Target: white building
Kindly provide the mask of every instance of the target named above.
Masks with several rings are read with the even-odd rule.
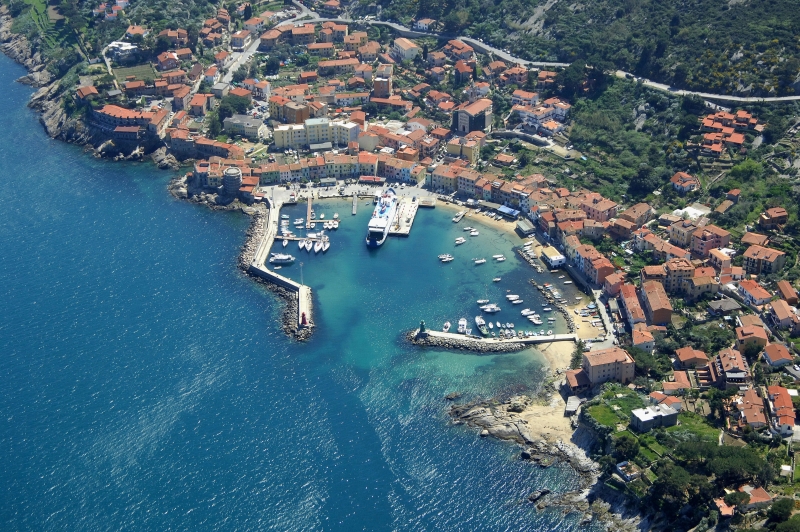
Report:
[[[224,130],[233,134],[238,134],[252,139],[263,138],[267,136],[267,128],[263,121],[259,119],[253,118],[247,115],[234,115],[231,117],[225,118],[223,122]]]

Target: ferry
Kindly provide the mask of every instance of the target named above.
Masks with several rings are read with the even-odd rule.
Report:
[[[295,258],[294,256],[287,254],[281,254],[273,253],[269,260],[270,263],[275,264],[290,264],[294,262]]]
[[[380,196],[368,225],[368,233],[366,239],[366,243],[368,247],[377,247],[382,245],[385,241],[389,231],[390,225],[394,218],[397,206],[397,199],[396,194],[393,188],[389,188]]]
[[[489,332],[486,326],[486,321],[479,315],[475,317],[475,322],[478,329],[482,335],[487,336],[488,336]]]

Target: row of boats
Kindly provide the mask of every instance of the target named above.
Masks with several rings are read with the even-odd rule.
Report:
[[[329,237],[322,232],[318,233],[308,233],[307,238],[298,241],[298,245],[300,249],[304,249],[309,252],[313,249],[315,253],[323,252],[327,252],[330,246]]]
[[[487,323],[481,315],[475,316],[475,325],[483,336],[486,336],[511,338],[515,337],[519,338],[543,336],[549,336],[553,335],[553,330],[543,331],[516,331],[514,323],[489,322]],[[469,335],[472,333],[472,329],[468,327],[468,322],[466,318],[460,318],[458,322],[457,333]],[[451,324],[448,320],[443,327],[443,332],[447,332],[451,329]],[[493,331],[496,325],[497,332]]]
[[[449,254],[438,254],[438,259],[445,263],[450,262],[454,260],[453,256]],[[484,258],[472,258],[473,262],[477,265],[483,264],[488,261]],[[502,255],[494,255],[493,259],[498,262],[503,262],[507,259]]]

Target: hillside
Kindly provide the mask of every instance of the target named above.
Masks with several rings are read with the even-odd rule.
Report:
[[[611,0],[581,3],[552,0],[497,0],[486,2],[475,0],[383,0],[382,18],[398,20],[407,23],[416,18],[429,17],[440,21],[443,31],[467,34],[484,40],[527,59],[570,62],[579,59],[608,68],[615,67],[682,88],[740,94],[762,95],[770,93],[781,95],[797,93],[800,68],[800,13],[795,2],[780,0],[775,2],[687,0],[678,2]],[[365,7],[370,1],[361,0]]]

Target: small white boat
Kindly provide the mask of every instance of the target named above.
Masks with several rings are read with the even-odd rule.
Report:
[[[511,303],[516,305],[517,304],[522,304],[523,302],[523,300],[521,299],[515,299],[517,300],[512,300]]]
[[[281,219],[284,220],[289,220],[289,215],[285,214],[283,214],[282,216],[281,214]]]
[[[497,262],[503,262],[507,259],[504,257],[496,259]]]
[[[486,263],[486,259],[480,258],[482,259],[474,259],[474,263],[477,265],[478,265]]]
[[[286,239],[284,239],[282,243],[283,247],[286,247],[288,244],[288,240]]]
[[[548,335],[548,336],[553,334],[553,331],[552,330],[548,330],[546,334]]]
[[[294,224],[300,224],[304,223],[304,218],[299,218],[294,220]]]
[[[295,258],[294,256],[287,254],[279,254],[273,253],[269,260],[270,263],[275,264],[290,264],[294,262]]]
[[[544,307],[542,310],[547,312],[552,311],[552,308],[548,307]]]
[[[451,326],[451,324],[448,320],[444,325],[442,330],[444,331],[442,332],[448,332]]]
[[[443,263],[448,263],[454,260],[454,257],[450,256],[447,257],[443,259],[442,260]]]
[[[493,278],[493,282],[500,282],[501,280],[501,278],[499,277],[495,277],[497,278]]]
[[[512,301],[514,300],[519,299],[519,296],[514,294],[507,294],[506,297],[507,299]]]
[[[490,304],[479,307],[485,312],[490,313],[494,313],[498,312],[502,309],[501,308],[495,304]]]
[[[321,213],[319,217],[320,219],[324,219],[325,218],[325,214],[323,213]]]
[[[312,240],[307,240],[305,244],[305,247],[306,251],[310,252],[311,251],[314,244]]]
[[[486,304],[490,302],[490,300],[486,299],[480,299],[482,300],[477,300],[477,304],[482,305]]]
[[[330,246],[330,242],[327,240],[326,239],[323,243],[323,252],[327,252]]]
[[[466,239],[462,237],[459,237],[455,239],[455,244],[458,245],[462,244],[466,242]]]
[[[549,317],[547,318],[549,322],[555,322],[556,320],[557,319],[553,317]]]
[[[478,236],[479,234],[480,233],[476,230],[474,230],[470,232],[470,236]]]
[[[275,266],[274,265],[273,270],[278,270],[282,268],[282,266]]]
[[[313,246],[314,252],[317,253],[321,251],[323,246],[323,245],[322,241],[319,240],[315,242]]]
[[[333,218],[334,220],[338,220],[339,216],[339,214],[338,213],[334,213]]]
[[[498,328],[502,328],[502,326],[500,322],[498,321],[497,320],[496,325]]]
[[[558,279],[562,279],[566,277],[563,275],[562,275],[558,277]]]
[[[534,314],[534,311],[533,311],[528,308],[521,310],[521,315],[524,316],[528,316]]]
[[[305,247],[306,240],[303,239],[298,241],[298,246],[301,250],[302,249]]]
[[[566,281],[562,284],[568,285],[569,284],[573,284],[573,281]],[[578,299],[580,299],[579,297]]]
[[[461,334],[466,334],[467,322],[466,318],[462,318],[458,320],[458,325],[457,332]]]
[[[504,257],[502,254],[496,254],[491,257],[495,259],[496,259]]]
[[[494,326],[492,322],[488,322],[488,327],[489,329],[493,329]]]
[[[468,227],[464,227],[463,230],[468,232],[474,230],[474,228],[467,226]]]

